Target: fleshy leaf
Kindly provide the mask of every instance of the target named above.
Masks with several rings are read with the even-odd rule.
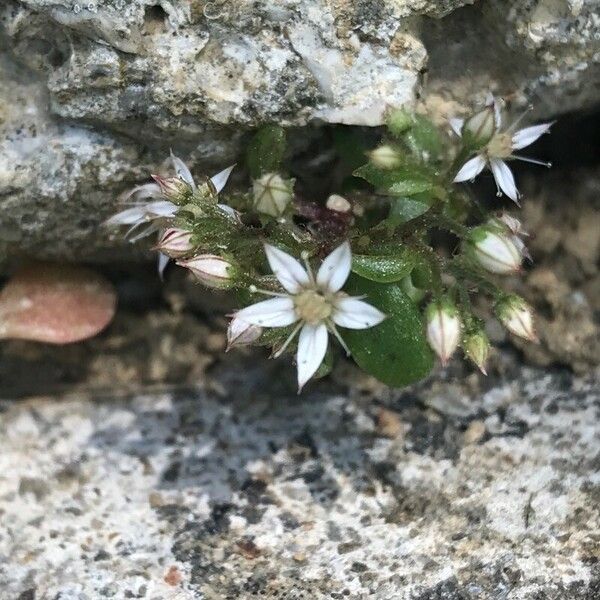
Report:
[[[57,344],[65,344],[80,341],[94,336],[107,326],[113,318],[116,307],[116,294],[112,285],[97,273],[86,268],[68,265],[59,265],[44,263],[34,263],[17,272],[8,282],[0,293],[0,338],[22,339]]]
[[[426,341],[420,313],[415,305],[397,284],[381,284],[353,275],[344,290],[353,295],[366,295],[365,300],[388,315],[387,319],[373,328],[361,330],[340,329],[341,334],[349,347],[356,362],[363,370],[391,387],[402,387],[425,377],[433,365],[433,355]]]
[[[258,130],[250,142],[248,146],[246,157],[248,168],[251,176],[255,179],[264,174],[278,171],[286,149],[286,137],[284,129],[276,125],[267,125]]]
[[[373,281],[381,283],[389,283],[398,281],[409,275],[416,263],[417,262],[413,252],[408,249],[399,250],[397,254],[389,256],[353,255],[352,260],[352,271],[364,278]]]
[[[390,224],[397,225],[407,222],[425,213],[431,206],[431,197],[424,195],[422,196],[394,198],[391,203],[389,217]]]
[[[362,178],[366,180],[374,186],[377,190],[385,192],[391,195],[404,196],[409,196],[417,194],[433,189],[436,184],[434,176],[425,169],[415,165],[409,165],[393,170],[382,170],[369,163],[354,171],[354,176]]]

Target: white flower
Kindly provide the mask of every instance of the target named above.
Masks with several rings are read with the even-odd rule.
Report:
[[[200,282],[209,287],[219,289],[225,289],[231,286],[235,268],[231,262],[217,255],[203,254],[184,260],[177,261],[178,265],[189,269],[197,279]]]
[[[131,225],[124,237],[134,242],[161,229],[165,223],[174,217],[178,209],[177,205],[165,198],[165,188],[157,183],[149,183],[137,187],[126,194],[122,201],[127,202],[131,201],[132,206],[114,215],[106,221],[106,225],[110,226]],[[197,189],[196,185],[188,168],[179,158],[171,154],[173,165],[179,179],[190,187],[193,192]],[[209,178],[209,184],[217,195],[225,185],[234,166],[233,165]],[[130,237],[134,231],[145,224],[149,225],[135,236]],[[232,209],[227,206],[218,204],[227,214],[231,214]],[[151,198],[152,202],[145,202]]]
[[[550,166],[550,164],[526,157],[515,155],[513,151],[522,149],[531,144],[550,129],[552,123],[545,123],[528,127],[515,131],[514,130],[520,119],[504,130],[502,130],[502,117],[498,102],[492,96],[488,101],[487,106],[493,106],[495,130],[491,138],[479,152],[476,156],[466,161],[454,178],[454,182],[472,180],[487,166],[491,169],[498,189],[498,195],[505,194],[517,204],[520,196],[512,173],[505,160],[514,159]],[[456,134],[461,137],[464,123],[463,119],[452,118],[449,123]]]
[[[263,292],[276,297],[252,305],[237,312],[234,318],[261,327],[284,327],[296,324],[292,332],[275,356],[279,356],[299,332],[297,360],[299,392],[316,371],[326,355],[329,331],[335,336],[349,354],[348,350],[335,326],[353,329],[362,329],[375,326],[385,319],[385,315],[374,307],[358,298],[348,296],[340,291],[349,276],[351,268],[351,247],[346,241],[325,258],[315,277],[308,263],[305,268],[293,257],[273,246],[265,244],[265,250],[270,267],[287,293]]]
[[[492,273],[499,274],[505,274],[517,272],[521,269],[524,245],[518,237],[493,224],[475,227],[471,232],[468,239],[470,252],[472,256],[483,268]]]

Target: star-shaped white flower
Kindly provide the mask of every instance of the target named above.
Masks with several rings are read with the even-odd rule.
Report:
[[[549,131],[552,123],[545,123],[528,127],[514,131],[520,120],[520,117],[507,128],[502,131],[502,116],[498,101],[492,97],[489,97],[487,107],[493,107],[495,130],[489,141],[476,156],[466,161],[454,178],[454,182],[461,182],[474,179],[487,165],[491,170],[498,189],[498,195],[505,194],[517,204],[520,197],[513,175],[505,160],[514,159],[550,167],[549,163],[513,154],[515,150],[519,150],[535,142],[540,136]],[[461,136],[464,123],[464,119],[452,118],[449,125],[457,135]]]
[[[349,355],[349,351],[335,326],[353,329],[363,329],[372,327],[382,322],[386,317],[381,311],[357,297],[350,297],[341,291],[350,273],[352,260],[350,245],[346,241],[325,258],[315,277],[307,261],[305,269],[295,258],[275,247],[265,243],[265,250],[270,267],[287,293],[263,292],[276,297],[252,305],[237,312],[233,318],[262,327],[285,327],[295,324],[293,331],[274,356],[280,356],[299,331],[297,357],[298,381],[299,391],[314,374],[325,357],[328,345],[328,333],[333,333]]]

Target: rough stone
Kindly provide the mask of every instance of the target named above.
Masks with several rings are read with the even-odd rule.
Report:
[[[170,145],[200,170],[221,166],[238,156],[244,132],[266,121],[299,126],[335,123],[371,126],[381,124],[386,107],[421,104],[441,119],[464,111],[490,89],[511,99],[516,106],[535,100],[538,117],[588,108],[594,104],[600,79],[597,0],[524,2],[497,0],[472,4],[469,0],[289,0],[279,3],[263,1],[125,0],[7,0],[0,8],[0,237],[10,252],[104,261],[130,253],[109,240],[98,224],[115,209],[118,194],[160,168]]]
[[[215,374],[221,385],[220,396],[193,389],[121,396],[88,397],[81,393],[58,399],[41,398],[0,404],[0,598],[63,598],[67,600],[141,597],[151,599],[368,599],[397,600],[508,598],[517,600],[594,598],[598,589],[600,410],[597,378],[521,369],[491,383],[488,390],[477,394],[462,390],[473,414],[425,406],[428,385],[369,398],[357,390],[349,395],[330,387],[302,397],[268,388],[269,373],[227,368]],[[377,427],[382,408],[403,422],[404,435],[391,436]],[[443,394],[444,382],[438,381],[436,395]]]

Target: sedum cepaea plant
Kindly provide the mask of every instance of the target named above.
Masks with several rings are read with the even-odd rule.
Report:
[[[295,193],[296,181],[287,175],[284,160],[287,134],[278,126],[266,126],[256,133],[247,148],[246,165],[251,181],[247,190],[223,193],[233,165],[213,176],[195,180],[184,162],[172,155],[174,174],[168,177],[153,175],[154,182],[134,188],[125,199],[131,205],[107,221],[110,226],[128,226],[127,236],[132,242],[149,235],[157,236],[160,272],[171,259],[191,272],[205,287],[231,291],[240,309],[230,315],[228,347],[256,344],[271,347],[274,356],[295,354],[299,390],[312,378],[326,374],[331,368],[338,347],[353,358],[362,369],[390,386],[400,387],[424,377],[432,367],[434,352],[445,365],[458,347],[484,372],[490,348],[482,319],[474,311],[472,300],[481,293],[493,299],[496,315],[511,333],[535,342],[532,310],[523,299],[502,289],[502,275],[518,273],[528,254],[523,239],[527,235],[516,216],[488,209],[468,194],[464,182],[474,179],[487,166],[491,170],[499,191],[517,203],[520,194],[507,161],[520,157],[513,152],[528,145],[548,131],[550,123],[518,129],[502,126],[502,106],[491,97],[485,106],[464,120],[451,119],[449,131],[439,129],[424,116],[400,110],[389,113],[386,140],[367,154],[367,163],[354,166],[343,184],[344,195],[332,194],[323,202],[310,201]],[[341,153],[349,151],[348,140],[342,140]],[[441,237],[452,243],[433,243]]]

